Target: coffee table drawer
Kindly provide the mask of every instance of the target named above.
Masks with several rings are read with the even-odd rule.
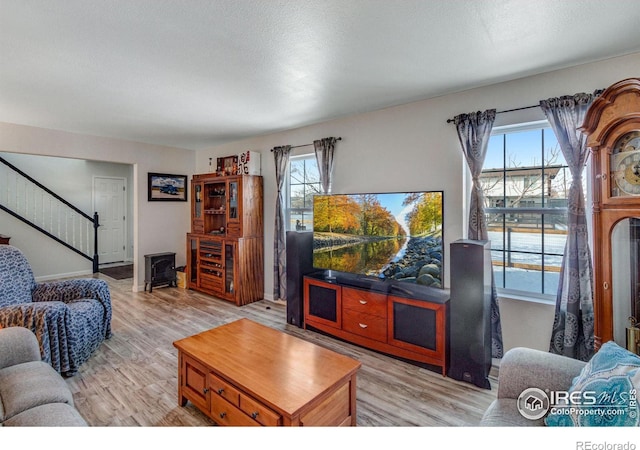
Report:
[[[211,395],[211,418],[220,425],[233,426],[260,426],[259,423],[251,418],[241,410],[224,399],[216,395]]]
[[[227,382],[213,373],[209,373],[209,386],[214,396],[217,395],[223,398],[235,406],[239,406],[240,402],[240,393],[237,389]]]
[[[183,387],[183,393],[192,403],[202,410],[208,411],[208,394],[206,388],[206,377],[207,369],[197,361],[184,355],[182,359]]]
[[[272,411],[257,401],[250,397],[241,393],[240,396],[240,409],[261,424],[267,426],[278,426],[282,424],[282,419],[280,415]]]

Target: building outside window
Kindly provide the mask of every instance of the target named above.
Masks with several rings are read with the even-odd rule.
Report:
[[[315,154],[306,154],[308,155],[294,156],[290,157],[289,173],[287,187],[287,209],[285,213],[286,229],[289,231],[295,230],[300,231],[312,231],[313,227],[313,195],[323,192],[320,182],[320,177]]]
[[[571,175],[554,133],[545,121],[525,125],[495,128],[490,139],[481,178],[488,232],[492,250],[492,260],[496,285],[499,291],[530,296],[553,297],[557,291],[563,252],[567,236],[567,204]]]

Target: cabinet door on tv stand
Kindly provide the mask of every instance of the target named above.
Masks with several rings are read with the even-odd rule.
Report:
[[[315,324],[324,325],[340,329],[342,325],[341,287],[330,283],[326,283],[305,277],[304,282],[304,296],[305,328],[307,323],[311,325]]]
[[[442,304],[420,301],[392,296],[388,296],[389,312],[389,332],[388,341],[391,345],[423,355],[432,359],[433,363],[442,367],[444,376],[445,370],[447,348],[447,304]]]

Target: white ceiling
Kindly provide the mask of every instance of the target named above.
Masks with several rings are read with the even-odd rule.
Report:
[[[198,150],[250,136],[260,135],[517,78],[640,51],[640,0],[182,0],[0,0],[0,121]]]

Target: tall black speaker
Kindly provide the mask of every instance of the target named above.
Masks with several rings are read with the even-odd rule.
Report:
[[[313,266],[313,232],[304,232],[288,231],[286,234],[286,271],[287,281],[286,288],[287,292],[286,299],[287,323],[295,325],[302,328],[304,324],[303,277],[314,271]]]
[[[490,245],[489,241],[475,240],[458,240],[450,244],[450,360],[448,375],[454,379],[471,383],[481,388],[492,389],[488,378],[492,363],[490,313],[492,281]]]

